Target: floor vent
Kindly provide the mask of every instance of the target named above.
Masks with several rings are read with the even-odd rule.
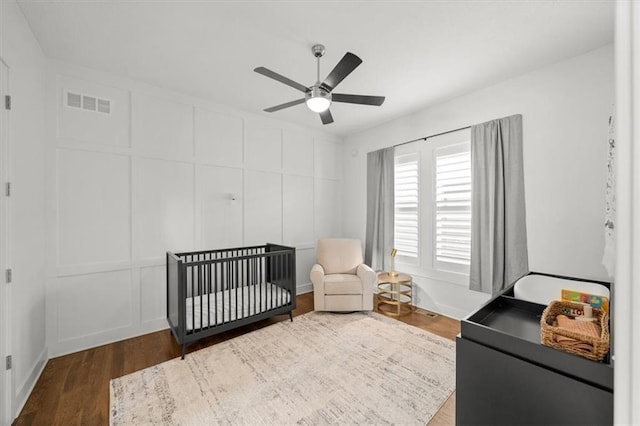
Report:
[[[430,318],[435,318],[439,316],[439,315],[433,312],[425,310],[420,308],[416,308],[415,311],[417,313],[426,316]]]
[[[107,114],[111,114],[111,100],[103,99],[88,95],[66,91],[66,96],[65,105],[72,108],[76,108],[99,113]]]

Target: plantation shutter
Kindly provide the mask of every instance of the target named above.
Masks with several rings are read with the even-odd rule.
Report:
[[[395,160],[394,185],[394,247],[399,251],[397,255],[417,259],[418,258],[419,234],[419,153],[413,153],[407,155],[397,156]]]
[[[469,146],[468,142],[436,150],[435,193],[436,261],[465,266],[470,265],[471,237],[471,167]]]

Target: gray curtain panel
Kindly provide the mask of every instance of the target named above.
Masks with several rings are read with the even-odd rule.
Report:
[[[522,115],[515,115],[472,126],[471,131],[472,202],[470,289],[495,294],[508,286],[528,272],[528,260],[526,226],[523,163]]]
[[[386,270],[389,254],[394,242],[394,148],[392,147],[368,153],[367,158],[367,208],[365,254],[365,263],[375,270]]]

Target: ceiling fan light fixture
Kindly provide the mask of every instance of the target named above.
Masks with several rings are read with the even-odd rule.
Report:
[[[330,107],[331,101],[331,93],[317,86],[313,86],[310,91],[307,92],[305,96],[305,102],[307,106],[311,111],[319,113],[326,111]]]
[[[316,83],[309,87],[305,86],[282,75],[263,67],[254,68],[255,72],[279,82],[304,93],[304,97],[264,109],[264,111],[270,113],[305,103],[312,112],[317,112],[324,126],[334,122],[330,109],[332,102],[379,106],[383,104],[385,97],[380,96],[357,95],[341,93],[332,94],[333,90],[362,63],[362,59],[348,51],[321,83],[320,76],[320,60],[326,51],[323,45],[317,44],[312,47],[312,52],[317,61],[317,78]]]

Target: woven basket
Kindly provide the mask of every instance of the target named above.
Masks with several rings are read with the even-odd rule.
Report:
[[[602,361],[609,350],[610,342],[608,314],[604,310],[597,308],[593,308],[593,315],[597,324],[601,327],[601,332],[598,338],[588,335],[579,333],[554,326],[556,316],[561,315],[572,317],[571,310],[583,310],[583,304],[563,301],[553,301],[544,309],[541,319],[541,341],[543,345],[581,356],[596,361]],[[566,346],[558,343],[555,339],[556,335],[567,337],[583,342],[587,343],[592,346],[591,350]]]

